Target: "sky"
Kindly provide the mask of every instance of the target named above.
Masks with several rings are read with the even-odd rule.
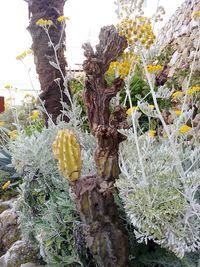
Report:
[[[1,2],[0,17],[1,32],[0,53],[0,95],[4,95],[8,96],[8,92],[4,89],[4,85],[9,84],[18,89],[12,91],[17,93],[18,95],[20,90],[27,91],[32,90],[31,84],[27,72],[24,67],[23,64],[15,59],[17,55],[31,47],[31,38],[29,33],[26,28],[29,24],[27,3],[22,0],[6,0]],[[117,20],[115,12],[114,0],[68,0],[65,5],[65,15],[71,19],[67,22],[66,34],[67,56],[68,65],[74,68],[75,64],[81,64],[84,59],[82,52],[81,45],[85,42],[90,41],[94,45],[97,43],[99,31],[101,27],[110,24],[115,24]],[[181,4],[184,0],[146,0],[146,9],[149,15],[155,12],[158,1],[163,5],[166,11],[165,19],[162,26]],[[30,58],[26,58],[26,65],[32,70],[30,71],[33,84],[34,90],[39,90],[39,84],[35,70],[32,55]]]

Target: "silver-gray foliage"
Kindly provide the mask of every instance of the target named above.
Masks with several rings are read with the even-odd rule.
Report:
[[[39,247],[41,255],[50,266],[62,266],[58,264],[68,264],[77,263],[76,267],[81,264],[79,258],[76,247],[76,241],[74,236],[73,229],[78,222],[78,216],[76,212],[75,206],[71,198],[68,182],[64,178],[60,176],[57,166],[57,162],[54,158],[52,150],[52,144],[56,136],[59,129],[70,128],[73,126],[61,121],[58,125],[50,124],[48,129],[43,129],[42,133],[35,131],[30,137],[23,132],[19,133],[17,139],[9,145],[12,156],[12,163],[19,174],[23,176],[23,182],[20,188],[20,192],[18,202],[16,209],[18,211],[20,227],[25,238],[36,242]],[[80,132],[80,129],[77,129],[77,136],[81,144],[83,161],[84,163],[82,173],[87,174],[94,169],[93,152],[95,144],[93,139],[89,134]]]
[[[132,223],[135,227],[135,233],[138,241],[143,241],[150,239],[176,253],[179,257],[183,257],[185,253],[200,249],[200,206],[197,197],[199,193],[200,179],[200,144],[191,145],[187,145],[187,142],[183,143],[176,143],[176,150],[181,161],[182,167],[184,170],[184,178],[178,171],[177,164],[170,149],[169,140],[166,138],[151,138],[147,133],[137,138],[141,154],[141,158],[139,162],[136,145],[132,130],[123,133],[127,135],[127,140],[121,144],[120,151],[120,159],[121,175],[116,184],[118,188],[127,213]],[[144,170],[142,174],[140,162],[142,161]]]

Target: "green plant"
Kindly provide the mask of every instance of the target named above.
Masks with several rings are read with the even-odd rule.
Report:
[[[78,105],[81,107],[81,113],[80,115],[84,121],[82,125],[83,132],[84,131],[89,131],[89,125],[88,120],[86,114],[86,109],[83,101],[83,97],[84,81],[83,77],[78,78],[80,79],[76,78],[76,79],[74,78],[69,80],[68,85],[74,97],[73,97],[77,104]]]
[[[15,171],[14,167],[11,163],[11,156],[9,152],[2,149],[1,151],[0,149],[0,193],[1,199],[8,199],[16,196],[17,194],[17,188],[21,181],[20,176],[17,175]]]
[[[164,65],[168,64],[172,56],[175,51],[174,48],[173,48],[169,45],[168,45],[158,53],[157,54],[155,57],[153,57],[152,61],[155,61],[159,63],[157,64]]]
[[[133,106],[137,106],[139,100],[143,99],[143,98],[151,104],[153,103],[151,93],[150,95],[150,90],[148,85],[144,78],[142,73],[138,71],[139,72],[134,73],[134,74],[131,79],[130,86],[130,94]],[[129,104],[125,90],[123,90],[121,94],[121,102],[124,103],[125,101],[125,105],[130,108]]]
[[[26,135],[31,136],[35,131],[42,132],[43,128],[45,127],[45,123],[44,120],[39,119],[39,120],[36,121],[26,126],[24,126],[24,129],[23,129],[26,134]]]
[[[126,238],[118,220],[118,216],[112,194],[114,181],[118,176],[118,144],[126,138],[119,151],[121,174],[116,182],[126,213],[124,223],[129,234],[131,252],[130,261],[133,266],[157,267],[176,266],[196,266],[200,257],[196,254],[187,254],[192,251],[198,251],[200,246],[199,207],[199,143],[197,130],[193,125],[193,111],[187,103],[187,96],[183,101],[178,119],[172,109],[168,110],[172,119],[168,121],[164,116],[164,110],[171,108],[175,108],[170,97],[175,89],[180,88],[182,78],[187,74],[187,70],[181,69],[162,87],[155,87],[156,73],[149,72],[147,62],[151,63],[147,56],[146,50],[149,46],[142,47],[146,40],[137,47],[141,60],[125,78],[125,89],[120,96],[112,102],[121,103],[131,109],[127,125],[125,111],[122,107],[110,108],[109,101],[119,90],[123,84],[122,80],[108,76],[106,85],[103,74],[111,60],[109,53],[112,49],[108,49],[113,40],[108,43],[108,47],[103,46],[110,38],[106,38],[105,43],[101,40],[96,52],[87,43],[84,47],[87,60],[83,66],[87,74],[85,98],[92,133],[97,138],[96,163],[98,172],[96,177],[93,157],[95,142],[91,135],[82,132],[86,129],[83,123],[85,114],[81,108],[82,104],[82,84],[75,80],[70,82],[75,94],[72,99],[67,87],[65,92],[71,105],[69,106],[61,99],[63,110],[59,109],[62,113],[57,119],[57,112],[53,120],[59,125],[51,125],[51,116],[49,122],[49,128],[28,127],[23,131],[19,131],[17,139],[10,145],[13,161],[17,171],[24,177],[23,183],[20,188],[20,196],[18,204],[19,220],[24,236],[33,241],[39,246],[41,255],[49,265],[58,266],[76,266],[86,262],[86,256],[80,259],[80,251],[77,239],[84,239],[81,233],[76,235],[77,227],[81,224],[74,205],[74,197],[82,219],[87,227],[87,237],[90,248],[100,265],[106,262],[120,266],[124,266],[127,261],[126,246]],[[87,177],[77,181],[77,176],[73,177],[73,192],[71,192],[68,183],[61,178],[52,155],[51,146],[58,131],[65,128],[74,130],[82,148],[83,167],[82,174]],[[45,30],[54,61],[49,64],[60,71],[65,87],[66,81],[61,69],[64,64],[59,64],[57,51],[61,47],[53,44],[49,30],[54,21],[41,19],[36,23]],[[61,164],[68,167],[71,159],[68,154],[62,153],[59,146],[57,159],[63,156],[66,162],[62,160]],[[164,63],[170,59],[172,52],[167,51],[157,60]],[[63,175],[71,178],[71,168],[67,168]],[[64,113],[70,121],[66,124],[62,122]],[[80,149],[78,155],[79,166],[75,171],[80,172]],[[110,31],[113,27],[108,27],[109,31],[104,36],[111,36]],[[56,83],[61,90],[63,83]],[[137,17],[140,21],[148,19],[142,17]],[[126,7],[122,13],[131,11]],[[87,252],[83,245],[82,254]],[[175,253],[182,259],[178,259],[171,251]],[[122,41],[123,37],[118,37],[118,42]],[[141,38],[146,29],[142,29]],[[129,46],[131,51],[136,48]],[[125,6],[130,1],[124,1]],[[124,48],[127,43],[124,38]],[[109,257],[104,256],[109,251]],[[120,46],[118,44],[114,54]],[[137,45],[138,40],[133,39]],[[120,256],[118,251],[122,252]]]
[[[4,112],[0,114],[0,122],[1,120],[4,124],[3,127],[10,131],[15,130],[17,126],[21,125],[20,126],[22,129],[25,125],[26,126],[30,125],[31,121],[31,113],[35,108],[36,110],[35,98],[31,98],[31,100],[30,102],[26,100],[26,97],[23,102],[23,105],[16,106],[14,105],[9,105]]]
[[[31,135],[27,135],[25,131],[19,132],[15,141],[10,144],[10,149],[12,156],[12,162],[16,170],[23,178],[23,182],[20,186],[18,203],[16,209],[19,216],[19,222],[22,233],[24,237],[39,247],[41,256],[51,266],[77,266],[81,265],[77,248],[77,241],[79,237],[75,237],[74,232],[80,222],[72,199],[73,197],[70,192],[68,183],[60,175],[53,155],[52,146],[54,140],[59,130],[68,127],[76,126],[77,131],[77,135],[83,148],[81,154],[87,160],[83,167],[83,173],[89,173],[93,168],[94,164],[91,160],[91,153],[93,153],[94,142],[90,135],[79,132],[81,126],[79,117],[80,111],[74,107],[77,113],[71,112],[71,120],[69,124],[61,122],[57,125],[49,124],[48,129],[44,127],[42,131],[33,131]],[[87,255],[81,261],[86,261]]]

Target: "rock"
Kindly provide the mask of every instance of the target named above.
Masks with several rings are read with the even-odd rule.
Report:
[[[200,125],[200,114],[197,114],[194,119],[193,121],[193,125],[196,127]]]
[[[1,204],[0,202],[0,213],[4,212],[5,210],[10,209],[9,205],[5,204],[7,203],[2,202]]]
[[[4,210],[8,209],[13,208],[16,202],[16,199],[14,198],[11,199],[6,201],[1,201],[0,199],[0,212],[1,214]]]
[[[159,48],[163,48],[169,46],[175,48],[175,52],[171,59],[169,65],[172,69],[169,76],[171,76],[174,72],[174,64],[177,68],[184,62],[191,64],[193,59],[193,53],[190,53],[191,50],[196,49],[198,45],[199,33],[198,26],[200,21],[192,19],[192,13],[195,11],[199,11],[200,7],[200,1],[185,0],[181,6],[179,7],[166,24],[160,31],[157,39],[158,39],[157,43]],[[196,70],[200,69],[196,64],[195,66]],[[184,61],[181,60],[184,59]]]
[[[194,48],[197,49],[198,48],[199,49],[200,44],[198,39],[195,39],[193,43]]]
[[[193,70],[196,71],[200,71],[200,66],[198,58],[194,63]]]
[[[168,75],[168,77],[172,77],[174,74],[176,70],[176,66],[174,66],[170,68]]]
[[[173,33],[173,40],[177,40],[177,38],[178,38],[180,34],[179,35],[179,31],[172,31]]]
[[[190,29],[191,28],[187,25],[183,25],[180,30],[179,34],[180,36],[186,34]]]
[[[199,23],[198,21],[192,20],[190,23],[190,30],[191,30],[198,27]]]
[[[12,209],[7,209],[9,210],[6,210],[0,214],[0,256],[4,254],[6,250],[10,248],[10,247],[14,242],[20,238],[20,232],[17,223],[17,217],[15,213]]]
[[[182,59],[186,61],[189,55],[189,49],[187,48],[185,48],[182,53]]]
[[[25,241],[21,240],[19,240],[15,242],[6,253],[6,254],[1,257],[0,260],[0,267],[19,267],[22,265],[20,264],[26,263],[33,260],[35,258],[37,258],[37,250],[30,244]]]
[[[168,65],[170,66],[174,66],[180,57],[180,55],[177,50],[172,56],[172,57]]]
[[[190,35],[190,39],[192,40],[196,40],[198,35],[198,33],[196,29],[192,30],[192,31]]]
[[[192,60],[194,59],[194,57],[196,54],[195,50],[191,50],[189,55],[189,59]]]

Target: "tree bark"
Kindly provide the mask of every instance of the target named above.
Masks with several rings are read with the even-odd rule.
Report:
[[[120,106],[116,106],[111,113],[110,101],[122,88],[124,84],[123,80],[119,78],[115,79],[111,87],[107,86],[104,75],[108,69],[111,62],[116,60],[123,52],[127,45],[125,38],[119,36],[114,26],[108,26],[101,29],[99,37],[100,41],[95,53],[89,43],[83,45],[85,52],[86,59],[83,65],[83,68],[86,74],[86,78],[84,94],[84,99],[87,110],[91,132],[96,137],[97,145],[95,155],[95,159],[97,167],[97,174],[92,176],[84,177],[80,178],[74,185],[74,189],[76,197],[76,203],[82,220],[85,226],[85,234],[87,243],[99,267],[128,267],[128,239],[122,222],[119,216],[117,207],[114,200],[113,191],[113,185],[119,174],[118,157],[118,153],[119,143],[124,140],[124,136],[118,132],[118,129],[128,127],[126,120],[126,110]]]
[[[65,47],[65,30],[64,24],[57,21],[57,18],[63,14],[64,5],[66,0],[25,0],[28,2],[29,14],[30,21],[28,29],[31,34],[33,43],[32,45],[32,49],[34,53],[34,60],[39,78],[41,89],[43,92],[40,97],[44,102],[45,107],[47,111],[52,117],[52,118],[55,123],[59,114],[61,114],[62,106],[60,102],[61,100],[65,102],[69,103],[68,99],[66,95],[61,92],[64,90],[64,78],[66,74],[66,69],[67,63],[64,55]],[[61,72],[57,69],[50,65],[49,61],[56,62],[55,57],[55,53],[52,46],[49,45],[49,40],[47,35],[42,27],[35,24],[40,18],[53,21],[53,25],[49,29],[49,34],[55,47],[59,43],[59,47],[57,51],[57,55],[60,66]]]

